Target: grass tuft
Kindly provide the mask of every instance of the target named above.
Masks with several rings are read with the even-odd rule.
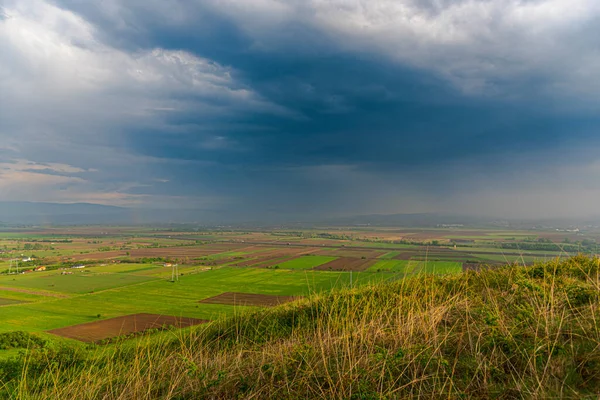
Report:
[[[599,259],[579,256],[566,260],[557,260],[528,267],[511,266],[444,276],[424,274],[399,280],[318,294],[270,309],[243,313],[202,326],[155,336],[147,336],[109,346],[31,349],[10,360],[0,362],[0,392],[14,398],[195,399],[199,398],[346,399],[441,398],[596,398],[600,393]]]

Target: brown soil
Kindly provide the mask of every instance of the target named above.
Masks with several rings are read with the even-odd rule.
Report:
[[[372,258],[376,258],[387,252],[381,251],[362,249],[340,249],[335,252],[334,256],[362,258],[360,257]]]
[[[366,259],[346,257],[342,257],[340,258],[321,265],[314,268],[316,270],[321,270],[326,271],[330,270],[335,271],[363,271],[367,269],[378,261],[377,259]]]
[[[235,266],[245,267],[250,266],[261,268],[275,265],[282,262],[290,260],[302,255],[312,253],[316,250],[310,249],[308,250],[304,248],[292,247],[294,248],[287,248],[265,251],[256,253],[256,258],[244,260],[234,263]]]
[[[106,251],[108,252],[93,253],[83,254],[70,256],[69,258],[76,261],[85,260],[90,260],[109,259],[124,256],[126,255],[126,251]]]
[[[286,256],[288,257],[276,258],[272,258],[268,260],[259,263],[253,264],[252,263],[252,267],[257,268],[266,268],[271,267],[290,260],[297,258],[298,257],[292,256]]]
[[[260,294],[228,292],[216,296],[201,300],[200,303],[215,304],[221,304],[243,306],[274,306],[295,300],[301,297],[293,296],[267,295]]]
[[[123,316],[109,319],[91,322],[47,331],[48,332],[60,336],[85,342],[97,342],[102,340],[144,331],[150,329],[159,329],[165,326],[174,326],[180,328],[201,324],[210,321],[200,319],[181,317],[168,316],[153,314],[142,313]]]
[[[325,256],[343,257],[352,258],[377,258],[382,255],[388,253],[388,251],[381,251],[369,249],[351,248],[339,248],[337,249],[316,249],[315,254]]]
[[[74,260],[92,260],[107,259],[126,256],[129,251],[129,258],[157,257],[161,257],[182,259],[187,257],[192,258],[197,257],[201,257],[239,249],[243,245],[230,244],[225,245],[190,246],[136,249],[111,251],[85,254],[75,255],[71,257]]]
[[[462,267],[463,271],[467,271],[471,270],[476,271],[480,270],[482,268],[483,264],[475,263],[466,263],[466,262],[462,264]]]

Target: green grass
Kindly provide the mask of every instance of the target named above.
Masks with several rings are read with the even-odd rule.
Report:
[[[65,398],[191,399],[196,398],[329,399],[474,398],[577,398],[594,399],[600,392],[600,333],[597,316],[600,305],[600,260],[578,257],[569,260],[526,267],[506,267],[487,271],[442,275],[420,274],[387,283],[374,283],[312,295],[306,299],[271,309],[233,313],[212,323],[183,331],[172,331],[110,346],[49,346],[0,363],[0,385],[7,397],[32,399]],[[248,278],[268,289],[271,285],[253,273],[231,276],[238,285]],[[292,275],[304,271],[276,271]],[[222,274],[234,273],[223,269]]]
[[[408,274],[428,273],[437,274],[449,274],[462,272],[462,262],[434,261],[399,260],[382,260],[370,267],[367,271],[376,272],[394,272]]]
[[[535,261],[547,261],[551,260],[556,257],[530,256],[507,255],[497,254],[475,254],[477,253],[469,255],[468,259],[494,262],[507,263],[531,263]]]
[[[327,256],[314,256],[310,255],[308,256],[304,256],[277,264],[279,268],[286,269],[310,269],[337,259],[337,257]]]
[[[112,264],[105,264],[107,265],[93,266],[87,268],[94,273],[131,273],[141,271],[155,270],[159,270],[163,268],[163,264],[150,264],[128,263],[118,263]]]
[[[10,305],[23,303],[23,301],[14,299],[6,298],[1,298],[0,296],[0,306]]]
[[[147,266],[143,267],[133,268],[127,271],[120,271],[116,273],[127,274],[133,274],[141,272],[155,271],[159,268],[162,268],[162,266]]]
[[[234,307],[225,305],[199,304],[199,300],[230,291],[253,293],[283,295],[306,295],[349,285],[350,275],[345,272],[258,269],[254,268],[232,268],[224,267],[194,274],[186,274],[177,282],[173,283],[165,279],[157,279],[82,295],[74,295],[69,298],[46,298],[34,303],[3,307],[0,313],[0,331],[22,330],[36,332],[97,320],[99,313],[102,319],[141,312],[201,318],[210,320],[234,313]],[[386,278],[377,274],[355,273],[353,277],[353,284],[357,285]],[[125,276],[140,278],[133,275],[115,274],[95,275],[101,277],[119,278]],[[90,279],[89,276],[75,279]],[[72,276],[59,276],[63,278]]]
[[[42,300],[47,299],[47,297],[33,294],[18,292],[6,290],[2,290],[0,287],[0,298],[15,300],[19,302],[33,302]]]
[[[29,289],[34,290],[38,289],[48,291],[63,293],[86,293],[135,284],[147,281],[155,278],[150,277],[122,274],[100,273],[88,272],[91,270],[82,270],[74,269],[72,275],[63,275],[58,271],[52,271],[40,273],[33,273],[25,275],[15,275],[0,277],[0,286]]]
[[[227,252],[211,255],[213,256],[209,256],[209,258],[216,259],[230,257],[241,257],[251,253],[250,252],[234,251],[229,251],[231,252]]]
[[[416,262],[411,260],[411,267],[414,266],[413,273],[441,274],[454,274],[462,272],[462,262],[430,261],[420,261]]]
[[[367,271],[376,272],[384,271],[389,272],[409,273],[412,271],[409,267],[410,260],[383,260],[379,261],[368,269]]]

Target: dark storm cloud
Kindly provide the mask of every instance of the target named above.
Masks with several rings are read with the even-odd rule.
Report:
[[[104,71],[104,75],[89,71],[103,89],[67,108],[61,101],[48,126],[62,132],[46,144],[18,151],[42,162],[53,162],[45,150],[62,138],[79,145],[82,150],[62,157],[65,163],[99,171],[85,177],[89,191],[118,193],[125,202],[156,203],[173,194],[189,200],[208,198],[218,206],[235,207],[247,213],[469,211],[470,205],[460,192],[477,190],[483,199],[491,197],[499,188],[517,197],[527,187],[537,191],[567,182],[564,171],[576,170],[587,179],[595,173],[599,100],[596,65],[600,65],[589,38],[598,29],[592,22],[600,10],[594,2],[581,0],[571,9],[566,1],[374,1],[370,3],[321,1],[283,3],[267,0],[242,2],[184,1],[102,1],[55,0],[47,12],[59,15],[76,28],[65,30],[59,23],[46,27],[70,43],[82,61]],[[39,128],[13,118],[9,123],[38,138]],[[104,150],[101,157],[88,156],[91,144]],[[535,211],[534,200],[527,200],[520,209]],[[504,213],[508,211],[495,206],[479,212]],[[85,94],[62,96],[66,103]],[[585,197],[590,197],[589,187],[578,185]],[[563,200],[556,200],[547,209],[557,209]],[[41,116],[50,115],[44,103]]]

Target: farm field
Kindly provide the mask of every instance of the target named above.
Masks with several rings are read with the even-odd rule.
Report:
[[[458,262],[438,261],[397,260],[382,260],[371,266],[367,271],[380,272],[396,272],[406,274],[428,273],[441,274],[450,274],[462,272],[463,267],[463,263]]]
[[[394,280],[415,274],[454,274],[486,264],[495,265],[509,263],[527,264],[567,255],[565,251],[540,250],[532,247],[535,237],[532,232],[427,230],[393,229],[352,229],[331,231],[320,229],[299,232],[277,231],[244,232],[240,231],[180,232],[132,228],[74,227],[70,228],[49,228],[24,232],[1,232],[0,237],[0,325],[0,333],[20,330],[37,333],[53,340],[74,340],[73,335],[55,335],[47,331],[68,332],[75,326],[111,326],[113,332],[119,323],[129,324],[126,316],[142,314],[209,321],[239,312],[277,304],[283,299],[291,299],[318,292],[376,281]],[[521,239],[529,241],[512,247],[529,246],[531,250],[523,251],[499,246]],[[460,243],[449,241],[450,237],[469,237]],[[393,240],[418,239],[425,242],[389,242]],[[13,349],[0,351],[0,357],[15,353]],[[35,272],[34,268],[44,265],[48,270]],[[17,260],[20,274],[14,274]]]
[[[166,325],[182,328],[209,322],[210,321],[191,318],[181,318],[169,316],[141,313],[91,322],[52,330],[47,332],[62,337],[87,342],[96,342],[124,335],[141,332],[150,329],[159,329]]]
[[[41,297],[33,302],[3,307],[0,317],[0,331],[22,330],[40,332],[103,319],[138,313],[147,313],[189,317],[212,320],[235,311],[233,306],[213,304],[199,304],[200,300],[233,291],[238,292],[270,295],[301,296],[314,291],[330,290],[336,287],[342,287],[349,284],[349,273],[342,273],[275,269],[241,268],[224,267],[198,273],[181,276],[177,282],[171,282],[166,279],[159,279],[117,287],[92,293],[76,294],[71,286],[54,287],[55,290],[64,290],[65,298]],[[353,278],[354,284],[380,279],[389,278],[376,274],[355,274]],[[29,284],[34,290],[45,277],[27,280],[23,285]],[[86,279],[104,279],[107,275],[95,274]]]
[[[278,264],[279,268],[288,269],[310,269],[327,263],[333,261],[337,259],[336,257],[328,256],[323,256],[310,255],[306,256],[300,257],[284,262]]]
[[[232,292],[227,292],[216,296],[201,300],[200,303],[207,304],[218,304],[239,305],[262,306],[274,306],[299,299],[302,296],[287,296],[277,295],[255,294]]]
[[[20,304],[24,302],[19,300],[8,298],[0,298],[0,306],[5,306],[7,305]]]
[[[128,274],[94,273],[89,270],[79,270],[71,275],[61,275],[61,271],[51,271],[34,274],[0,277],[0,286],[7,286],[16,288],[37,289],[62,293],[85,293],[109,289],[144,282],[154,278]]]
[[[368,270],[369,271],[379,272],[384,271],[388,272],[409,273],[411,270],[410,260],[399,260],[388,259],[379,261],[372,265]]]

